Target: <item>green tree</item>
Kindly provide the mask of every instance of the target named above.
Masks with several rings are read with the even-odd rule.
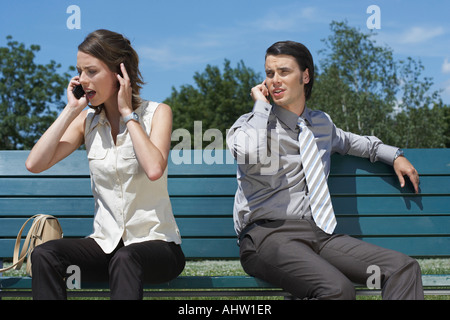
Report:
[[[320,109],[329,113],[337,125],[348,131],[360,134],[379,135],[383,132],[390,121],[389,115],[394,109],[396,98],[397,79],[396,66],[393,57],[393,53],[388,49],[376,46],[371,39],[371,34],[363,34],[356,29],[348,26],[345,22],[331,22],[332,34],[324,42],[326,47],[318,53],[325,56],[320,62],[319,69],[324,70],[317,77],[310,105],[314,108]]]
[[[194,76],[195,85],[182,85],[179,90],[172,88],[171,96],[163,101],[172,107],[173,113],[173,129],[175,130],[180,128],[185,129],[191,134],[193,139],[195,121],[201,121],[202,131],[209,129],[218,129],[225,135],[227,129],[243,114],[251,111],[254,103],[249,95],[250,89],[263,80],[260,74],[245,66],[244,62],[240,60],[235,69],[231,67],[230,61],[225,59],[222,72],[218,66],[207,65],[205,69],[202,73],[196,72]],[[194,146],[194,141],[192,140],[192,146]],[[178,143],[175,140],[173,144]]]
[[[448,121],[445,120],[444,105],[440,97],[439,91],[430,91],[433,84],[431,77],[422,77],[422,72],[425,68],[420,61],[416,61],[409,57],[404,61],[399,62],[401,79],[400,90],[402,95],[399,101],[397,109],[400,111],[396,114],[393,129],[393,144],[400,145],[405,147],[426,148],[440,148],[444,147],[448,138],[445,131],[448,130]]]
[[[27,49],[23,43],[19,43],[8,36],[6,47],[0,47],[0,149],[30,149],[37,140],[56,118],[57,114],[56,110],[61,109],[66,103],[62,101],[70,77],[69,73],[59,74],[56,70],[62,66],[53,61],[45,65],[34,63],[35,53],[41,49],[38,45],[32,45]],[[74,71],[73,66],[69,70]]]
[[[395,61],[391,49],[377,45],[373,38],[373,33],[364,34],[358,29],[348,26],[346,22],[332,22],[330,26],[332,33],[324,42],[326,47],[319,54],[325,56],[320,60],[311,100],[308,104],[311,108],[322,110],[330,114],[337,126],[345,130],[364,135],[374,135],[380,138],[383,142],[401,147],[418,148],[444,147],[448,142],[448,115],[448,107],[443,104],[438,91],[431,91],[432,78],[422,76],[424,68],[420,61],[409,58],[404,61]]]

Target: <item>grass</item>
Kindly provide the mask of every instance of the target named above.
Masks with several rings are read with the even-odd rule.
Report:
[[[186,266],[182,274],[184,276],[211,276],[215,275],[220,276],[235,276],[246,275],[246,274],[238,260],[188,260]],[[421,267],[423,274],[450,274],[450,259],[438,258],[434,258],[432,259],[417,259]],[[11,270],[7,271],[2,275],[7,276],[24,276],[26,268],[24,264],[21,270]],[[450,295],[445,295],[441,296],[426,296],[426,299],[431,300],[450,300]],[[365,300],[379,299],[382,297],[376,296],[358,296],[358,299]],[[236,297],[239,299],[268,299],[268,297]],[[284,299],[281,297],[271,297],[269,298]],[[5,267],[11,264],[5,263]],[[230,299],[228,296],[223,299]]]
[[[422,270],[422,274],[450,274],[450,259],[436,258],[434,259],[417,259],[420,265]]]

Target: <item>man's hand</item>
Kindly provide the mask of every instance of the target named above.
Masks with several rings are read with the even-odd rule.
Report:
[[[404,175],[408,176],[410,180],[413,185],[415,192],[415,193],[419,193],[419,175],[417,171],[411,163],[403,156],[399,156],[394,162],[393,164],[394,170],[398,177],[400,184],[402,188],[405,186],[405,182]]]
[[[265,101],[265,102],[269,103],[268,99],[269,93],[264,80],[262,83],[252,88],[251,92],[250,94],[254,101],[259,100]]]

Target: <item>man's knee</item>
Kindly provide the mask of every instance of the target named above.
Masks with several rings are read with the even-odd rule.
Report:
[[[424,298],[420,264],[416,260],[408,256],[402,255],[402,259],[398,260],[394,270],[387,276],[383,285],[383,299],[402,300],[413,300],[417,299],[421,300]]]
[[[408,274],[411,276],[417,276],[421,275],[421,269],[419,263],[415,259],[401,253],[400,253],[398,257],[397,262],[395,265],[394,271],[388,276],[392,276],[392,274]]]

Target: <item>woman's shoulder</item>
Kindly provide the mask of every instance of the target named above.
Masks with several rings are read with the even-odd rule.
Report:
[[[152,118],[156,114],[168,114],[172,115],[172,111],[170,106],[169,105],[165,103],[147,100],[142,102],[141,107],[142,108],[141,112],[141,116],[144,118]]]
[[[139,108],[142,108],[143,111],[148,112],[154,112],[159,108],[169,108],[170,110],[170,106],[165,103],[161,102],[158,102],[150,100],[142,100],[141,104]]]

